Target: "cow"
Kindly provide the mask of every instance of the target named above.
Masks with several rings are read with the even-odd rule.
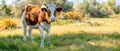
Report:
[[[48,41],[48,43],[49,47],[51,43],[50,40],[50,33],[51,23],[55,21],[56,19],[56,12],[61,12],[62,10],[62,8],[61,7],[57,7],[57,5],[55,4],[49,4],[47,5],[45,4],[41,6],[39,5],[27,4],[23,10],[22,13],[22,19],[23,31],[24,33],[23,40],[26,41],[27,25],[29,27],[28,32],[30,39],[31,42],[34,42],[32,36],[32,30],[35,29],[39,29],[40,33],[41,41],[41,45],[40,45],[43,49],[44,47],[44,31],[48,32],[47,33],[47,36],[46,34]]]

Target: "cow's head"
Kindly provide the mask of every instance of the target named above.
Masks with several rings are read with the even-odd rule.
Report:
[[[46,23],[50,23],[54,21],[55,21],[56,17],[56,12],[58,12],[62,11],[62,8],[58,7],[56,7],[58,6],[54,4],[51,4],[47,5],[41,6],[41,10],[40,8],[42,15],[43,13],[44,19],[44,21],[48,22]]]

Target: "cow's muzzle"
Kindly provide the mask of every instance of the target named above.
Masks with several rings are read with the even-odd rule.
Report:
[[[54,22],[55,20],[55,18],[51,18],[51,22]]]

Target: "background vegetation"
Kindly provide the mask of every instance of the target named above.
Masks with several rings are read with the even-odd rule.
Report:
[[[106,0],[106,2],[99,2],[96,0],[81,0],[84,2],[80,3],[76,4],[78,5],[73,5],[76,3],[72,3],[78,0],[69,1],[67,0],[44,0],[38,1],[40,0],[35,0],[33,3],[33,0],[25,0],[23,3],[22,0],[15,0],[13,3],[13,5],[7,5],[5,2],[5,0],[2,0],[2,3],[0,7],[1,8],[0,11],[1,9],[0,14],[2,16],[7,16],[20,17],[21,15],[21,11],[24,7],[26,4],[32,4],[41,5],[45,3],[49,4],[53,3],[57,3],[61,5],[60,6],[63,8],[63,12],[67,12],[72,11],[73,13],[74,14],[75,14],[74,11],[79,12],[84,15],[87,14],[88,14],[92,17],[108,17],[110,15],[115,14],[119,14],[120,12],[120,7],[119,0],[118,1],[116,0]],[[73,15],[72,17],[74,17]]]
[[[0,51],[120,51],[120,29],[119,31],[120,25],[120,0],[107,0],[104,2],[98,2],[98,0],[81,0],[82,2],[75,4],[75,3],[80,0],[71,0],[72,1],[66,0],[23,0],[16,0],[12,3],[14,4],[8,5],[5,1],[7,0],[2,0],[0,6]],[[31,43],[29,40],[29,36],[27,33],[27,37],[28,41],[24,42],[23,41],[23,33],[21,21],[21,11],[24,7],[27,4],[31,4],[42,5],[45,3],[49,4],[58,3],[60,8],[61,6],[63,9],[63,11],[59,14],[57,16],[57,21],[52,23],[51,34],[51,40],[52,44],[51,46],[47,46],[47,39],[45,39],[45,47],[44,49],[40,48],[40,43],[39,30],[33,30],[34,43]]]

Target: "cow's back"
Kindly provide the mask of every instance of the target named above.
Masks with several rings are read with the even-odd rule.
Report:
[[[37,12],[39,11],[40,7],[41,6],[29,6],[23,11],[27,11],[26,12],[25,18],[27,25],[33,25],[37,24],[38,20],[38,17]]]

